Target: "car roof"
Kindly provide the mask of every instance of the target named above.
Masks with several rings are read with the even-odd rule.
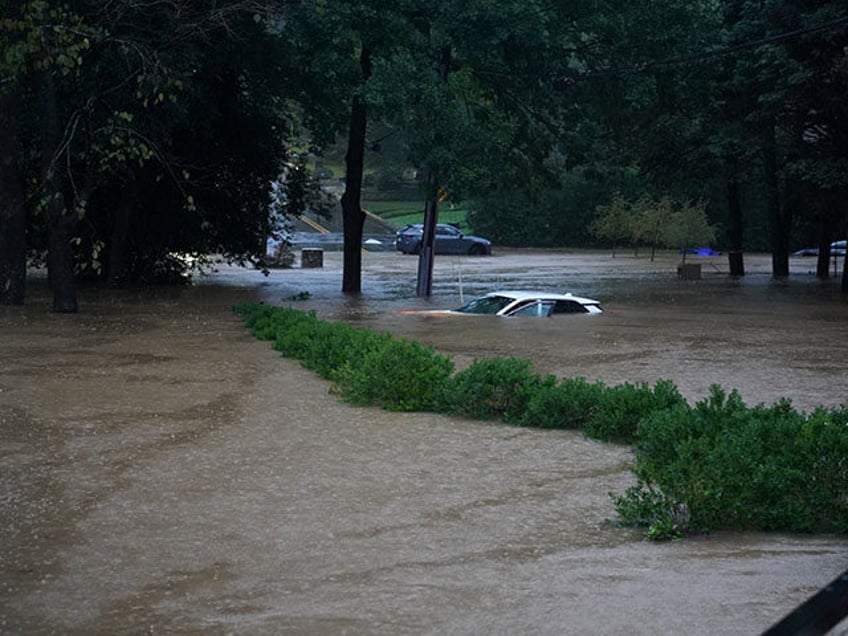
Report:
[[[531,290],[505,290],[503,291],[496,291],[483,295],[487,297],[498,296],[510,298],[516,300],[536,299],[557,301],[564,300],[573,301],[582,304],[599,304],[598,300],[577,296],[570,293],[561,294],[555,292]]]

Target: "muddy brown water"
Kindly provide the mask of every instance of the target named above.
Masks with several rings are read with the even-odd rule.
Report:
[[[712,383],[738,389],[749,404],[789,397],[799,409],[838,405],[848,400],[848,306],[833,283],[820,284],[809,273],[815,262],[798,259],[789,282],[770,281],[767,257],[749,257],[747,278],[731,280],[722,259],[702,259],[704,280],[678,281],[673,259],[505,250],[489,258],[439,258],[432,298],[414,298],[416,259],[389,253],[366,254],[362,296],[342,297],[340,254],[326,253],[323,269],[259,273],[227,267],[191,289],[82,290],[80,315],[50,315],[43,281],[34,278],[26,307],[0,308],[0,634],[758,634],[848,567],[846,537],[724,533],[661,544],[643,542],[637,533],[604,525],[614,515],[608,494],[631,485],[629,448],[588,441],[575,432],[521,429],[426,414],[398,414],[340,404],[321,380],[250,336],[228,308],[245,299],[288,305],[433,344],[463,365],[481,356],[512,355],[533,359],[540,372],[589,377],[610,383],[673,380],[690,401],[702,398]],[[397,310],[452,307],[471,294],[499,287],[563,289],[602,300],[604,315],[503,321],[485,317],[429,318]],[[312,294],[306,301],[288,300],[303,290]]]

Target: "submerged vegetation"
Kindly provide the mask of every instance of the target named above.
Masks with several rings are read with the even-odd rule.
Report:
[[[335,392],[351,403],[400,411],[430,411],[532,427],[582,430],[590,438],[634,445],[636,485],[621,494],[611,493],[621,524],[646,528],[646,538],[657,540],[722,529],[800,532],[848,532],[848,405],[835,409],[818,408],[809,415],[796,411],[787,399],[770,406],[746,407],[738,393],[713,386],[709,397],[691,407],[672,382],[611,386],[578,378],[559,378],[533,373],[531,361],[514,358],[479,359],[457,373],[450,359],[421,344],[337,322],[332,324],[302,311],[259,304],[245,304],[234,308],[257,338],[272,341],[275,349],[331,381]]]

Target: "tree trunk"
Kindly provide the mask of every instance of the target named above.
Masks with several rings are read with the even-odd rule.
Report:
[[[764,145],[768,215],[771,227],[772,257],[773,277],[787,277],[789,273],[789,252],[791,215],[781,203],[781,198],[779,184],[777,146],[775,135],[775,124],[773,121],[766,127]]]
[[[344,238],[343,245],[343,274],[342,293],[357,293],[361,292],[362,242],[365,215],[361,208],[361,196],[367,123],[367,114],[365,101],[363,95],[357,94],[352,100],[349,128],[348,146],[345,159],[346,163],[345,190],[341,200]],[[359,59],[364,84],[371,75],[371,53],[369,47],[364,45]]]
[[[18,89],[13,89],[8,92],[0,94],[0,305],[23,304],[25,296],[26,270],[26,210],[24,204],[21,177],[17,162],[17,141],[18,123],[21,111],[21,98]]]
[[[425,202],[424,221],[422,232],[422,243],[419,255],[416,291],[416,295],[420,297],[430,297],[432,290],[433,268],[435,257],[435,244],[436,228],[438,220],[439,184],[440,179],[439,172],[441,167],[430,164],[426,166],[427,170],[428,194]],[[441,52],[438,68],[438,73],[442,82],[447,82],[453,52],[449,46],[444,46]]]
[[[831,220],[826,214],[821,216],[819,220],[817,248],[817,262],[816,275],[818,279],[823,280],[829,279],[830,273],[830,259],[831,251],[830,247],[833,225]]]
[[[65,206],[61,181],[58,177],[54,160],[54,154],[60,143],[59,121],[55,83],[50,71],[44,71],[40,85],[43,118],[41,130],[42,138],[42,180],[43,194],[48,200],[45,211],[48,229],[48,278],[53,295],[52,311],[60,313],[76,313],[78,309],[74,276],[72,238],[78,219],[77,215]]]
[[[745,276],[743,250],[743,240],[744,228],[740,189],[738,177],[739,171],[739,164],[738,157],[734,154],[726,157],[725,161],[727,172],[726,176],[728,213],[727,228],[728,261],[731,276]]]

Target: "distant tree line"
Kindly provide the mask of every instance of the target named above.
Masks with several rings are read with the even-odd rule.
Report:
[[[842,2],[794,0],[629,3],[548,3],[541,0],[394,2],[371,0],[180,0],[152,3],[135,0],[6,0],[0,14],[0,304],[24,302],[27,259],[46,262],[56,311],[77,311],[75,283],[82,276],[119,286],[178,274],[184,263],[176,254],[219,255],[235,261],[256,261],[279,220],[312,204],[315,184],[282,180],[274,194],[282,209],[271,206],[271,184],[282,175],[301,174],[304,153],[318,153],[339,138],[345,143],[345,256],[344,291],[360,290],[363,180],[366,164],[388,133],[422,177],[422,197],[434,203],[441,191],[456,200],[471,201],[473,228],[506,245],[586,244],[598,238],[591,232],[597,206],[610,206],[616,197],[701,201],[735,275],[744,274],[744,249],[770,249],[774,276],[787,276],[790,247],[797,241],[819,245],[819,276],[828,277],[829,242],[846,235],[848,194],[848,17]]]

